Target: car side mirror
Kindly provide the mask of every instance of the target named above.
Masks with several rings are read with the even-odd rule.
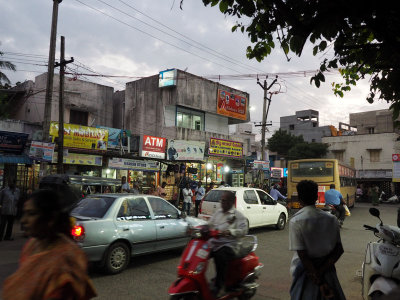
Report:
[[[180,212],[180,216],[182,219],[186,219],[187,216],[185,212],[181,211],[183,212]]]

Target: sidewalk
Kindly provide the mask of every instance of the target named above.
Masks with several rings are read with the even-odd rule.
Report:
[[[3,286],[3,281],[9,276],[17,269],[18,265],[19,256],[23,246],[27,240],[23,235],[23,233],[20,229],[20,221],[15,221],[13,228],[13,235],[14,241],[1,241],[0,244],[0,290]],[[1,292],[0,294],[0,300],[1,298]]]

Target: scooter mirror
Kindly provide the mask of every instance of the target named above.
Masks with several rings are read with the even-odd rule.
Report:
[[[380,211],[378,209],[374,208],[370,208],[369,211],[369,212],[372,216],[376,216],[374,217],[380,218]]]

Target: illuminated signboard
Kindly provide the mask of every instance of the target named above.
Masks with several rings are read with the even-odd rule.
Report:
[[[243,120],[247,120],[247,98],[243,96],[219,89],[217,99],[217,114],[218,114],[238,119]]]

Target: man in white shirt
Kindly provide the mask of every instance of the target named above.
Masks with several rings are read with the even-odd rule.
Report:
[[[189,183],[188,182],[182,192],[184,198],[183,202],[183,206],[182,210],[189,216],[190,215],[190,211],[192,200],[193,193],[190,187]]]
[[[198,184],[198,188],[197,186],[195,193],[196,197],[195,202],[195,217],[197,217],[199,212],[199,208],[200,204],[203,199],[205,195],[205,190],[203,186],[202,188],[202,184],[199,180]]]
[[[224,286],[226,271],[229,261],[236,257],[241,245],[240,238],[247,234],[248,230],[247,221],[243,214],[234,208],[235,196],[233,192],[227,191],[222,194],[220,201],[222,207],[213,214],[208,223],[211,228],[217,230],[221,233],[221,237],[218,238],[211,241],[214,260],[216,268],[216,275],[213,292],[216,296],[220,289]]]
[[[126,181],[126,176],[122,176],[121,181],[121,192],[124,193],[129,193],[130,189],[129,183],[127,182]]]
[[[290,270],[293,280],[290,292],[292,300],[310,300],[328,298],[339,300],[345,299],[343,292],[337,277],[336,270],[334,265],[343,253],[343,249],[341,241],[339,224],[336,217],[316,208],[315,203],[318,197],[318,186],[315,182],[308,180],[304,180],[298,183],[297,188],[298,196],[303,208],[294,215],[289,223],[289,250],[295,251],[292,261]]]

